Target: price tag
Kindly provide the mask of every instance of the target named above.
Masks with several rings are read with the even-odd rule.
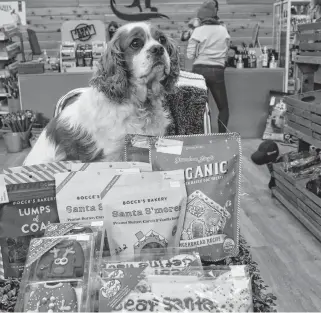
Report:
[[[174,140],[170,139],[159,138],[155,145],[156,151],[156,152],[161,153],[170,154],[181,155],[183,147],[183,141],[178,140]]]
[[[89,235],[83,234],[79,235],[77,235],[76,238],[77,241],[89,241],[89,237],[90,239]]]
[[[181,187],[180,186],[180,182],[178,181],[170,181],[170,187],[177,188]]]

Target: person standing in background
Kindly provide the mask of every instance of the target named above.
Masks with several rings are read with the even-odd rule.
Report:
[[[118,23],[114,21],[111,21],[108,26],[108,32],[109,40],[111,40],[114,35],[119,27]]]
[[[225,82],[225,65],[229,48],[230,36],[226,28],[219,20],[217,15],[218,9],[218,4],[217,0],[206,0],[198,10],[197,17],[201,22],[201,26],[195,28],[188,42],[187,51],[187,58],[193,60],[193,72],[202,75],[205,79],[208,89],[212,94],[218,108],[218,133],[226,133],[229,117],[229,111],[226,87]]]

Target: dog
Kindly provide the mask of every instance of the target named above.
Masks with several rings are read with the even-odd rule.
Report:
[[[119,28],[108,45],[90,82],[90,87],[83,92],[77,100],[68,106],[56,117],[52,119],[42,133],[24,162],[24,166],[69,160],[79,160],[83,162],[106,161],[121,161],[124,147],[126,134],[138,134],[156,136],[164,135],[167,127],[170,123],[170,115],[163,107],[164,94],[174,92],[179,73],[179,53],[175,42],[161,31],[148,23],[140,22],[127,24]]]

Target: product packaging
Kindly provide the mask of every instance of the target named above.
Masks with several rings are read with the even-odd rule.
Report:
[[[184,219],[186,207],[186,190],[184,178],[184,173],[182,170],[173,172],[169,171],[165,173],[143,173],[124,176],[122,178],[127,184],[116,184],[107,186],[102,197],[102,201],[111,255],[115,254],[119,254],[124,251],[135,258],[141,258],[145,253],[149,254],[149,249],[163,249],[165,254],[168,247],[178,247]],[[150,179],[143,179],[148,176]]]
[[[91,163],[75,163],[71,164],[71,171],[83,171],[88,170],[97,171],[103,169],[126,169],[137,168],[142,172],[148,172],[152,171],[152,167],[150,163],[138,162],[95,162]]]
[[[238,254],[239,234],[239,215],[241,168],[241,143],[240,136],[235,133],[219,134],[164,137],[144,137],[139,135],[137,140],[135,135],[126,136],[125,155],[125,160],[132,160],[132,154],[136,157],[142,154],[145,159],[148,146],[149,148],[149,158],[154,171],[168,171],[178,169],[184,170],[188,198],[185,219],[180,243],[180,247],[191,248],[197,248],[203,261],[213,262]],[[138,141],[139,145],[135,146]]]
[[[8,195],[7,203],[0,204],[0,276],[9,277],[20,277],[22,273],[27,255],[30,241],[33,238],[43,236],[46,228],[50,223],[58,223],[59,221],[57,210],[55,194],[55,186],[54,181],[49,181],[44,177],[40,177],[36,175],[29,175],[21,173],[19,174],[4,174],[2,175]]]
[[[320,155],[318,154],[314,155],[312,155],[308,157],[304,158],[302,158],[289,162],[285,162],[285,171],[295,173],[299,173],[311,167],[316,165],[320,165]]]
[[[104,207],[104,203],[108,203],[114,199],[114,195],[116,194],[116,199],[118,196],[120,191],[119,191],[118,187],[125,187],[130,188],[133,186],[141,186],[141,189],[145,189],[149,188],[149,184],[154,184],[158,182],[160,187],[164,180],[182,180],[182,171],[178,170],[179,171],[161,172],[149,172],[133,173],[130,175],[115,175],[108,185],[104,189],[104,196],[102,199],[102,204]],[[108,230],[106,229],[104,233],[103,257],[110,257],[110,250],[107,235]],[[124,252],[128,248],[124,242],[123,245],[116,248],[112,253],[113,255],[117,255]],[[110,224],[104,223],[105,227]]]
[[[103,241],[104,221],[91,221],[93,222],[69,223],[59,223],[51,224],[46,228],[44,236],[47,237],[53,237],[70,235],[83,234],[93,234],[94,238],[94,265],[97,269],[100,268],[100,264],[102,257]]]
[[[156,272],[159,275],[169,275],[171,272],[176,273],[187,271],[192,268],[196,271],[202,272],[202,264],[198,252],[191,250],[187,251],[187,250],[175,247],[173,248],[168,248],[164,254],[164,249],[149,249],[148,253],[146,253],[139,258],[136,257],[126,252],[109,257],[103,258],[101,266],[100,275],[103,278],[108,278],[122,276],[123,274],[122,269],[133,268],[145,268],[145,273],[149,271],[152,273]],[[102,285],[103,280],[98,278],[96,282],[96,302],[98,307],[99,299],[99,291]],[[135,259],[137,261],[126,261]],[[96,311],[98,311],[97,307]]]
[[[25,269],[22,280],[20,289],[24,291],[19,293],[15,312],[89,312],[91,309],[91,292],[92,285],[90,279],[92,273],[94,246],[94,239],[93,234],[79,234],[75,235],[56,237],[44,237],[37,239],[33,239],[31,242]]]
[[[150,162],[149,153],[149,151],[150,145],[155,137],[151,136],[137,135],[127,135],[125,141],[126,142],[124,154],[124,160],[127,162]]]
[[[266,122],[266,126],[263,135],[263,140],[267,140],[284,141],[286,136],[285,131],[285,116],[287,111],[287,107],[284,101],[286,96],[290,94],[271,90],[268,97],[268,103],[267,103],[269,111],[269,115]]]
[[[74,222],[95,221],[104,220],[103,209],[101,203],[101,194],[106,186],[109,184],[114,177],[126,174],[136,173],[140,172],[138,168],[130,168],[128,169],[117,169],[93,171],[88,171],[68,172],[55,174],[57,206],[60,222]]]
[[[44,172],[52,175],[56,173],[65,172],[71,171],[71,168],[72,164],[76,164],[80,162],[74,161],[61,161],[63,162],[58,162],[42,164],[25,166],[13,167],[8,169],[4,169],[3,172],[4,174],[23,173],[28,174],[38,172]]]
[[[145,267],[133,267],[115,271],[111,268],[110,273],[106,272],[102,278],[99,293],[99,312],[136,312],[140,311],[159,312],[247,312],[253,312],[252,308],[251,285],[250,276],[246,273],[244,265],[239,267],[222,270],[208,269],[201,271],[197,268],[189,267],[189,271],[175,272],[171,272],[167,275],[161,274],[153,268]]]
[[[110,275],[110,270],[120,270],[130,268],[150,268],[145,270],[156,272],[160,275],[169,275],[170,272],[179,272],[183,271],[187,268],[190,267],[202,269],[201,259],[197,251],[193,250],[187,250],[176,247],[166,249],[165,253],[163,249],[149,249],[149,251],[140,257],[134,256],[125,251],[124,253],[105,258],[101,261],[101,269],[100,273],[102,278]],[[126,261],[134,259],[137,261]]]

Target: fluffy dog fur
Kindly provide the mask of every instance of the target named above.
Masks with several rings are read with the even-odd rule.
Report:
[[[90,83],[90,87],[73,103],[65,108],[57,117],[53,118],[41,135],[25,161],[25,165],[37,164],[67,160],[80,160],[84,162],[103,160],[110,161],[119,161],[121,158],[125,134],[132,133],[150,135],[163,135],[170,121],[168,115],[162,105],[164,94],[173,91],[176,82],[179,74],[179,57],[176,45],[160,31],[146,23],[131,23],[119,28],[108,47]]]

